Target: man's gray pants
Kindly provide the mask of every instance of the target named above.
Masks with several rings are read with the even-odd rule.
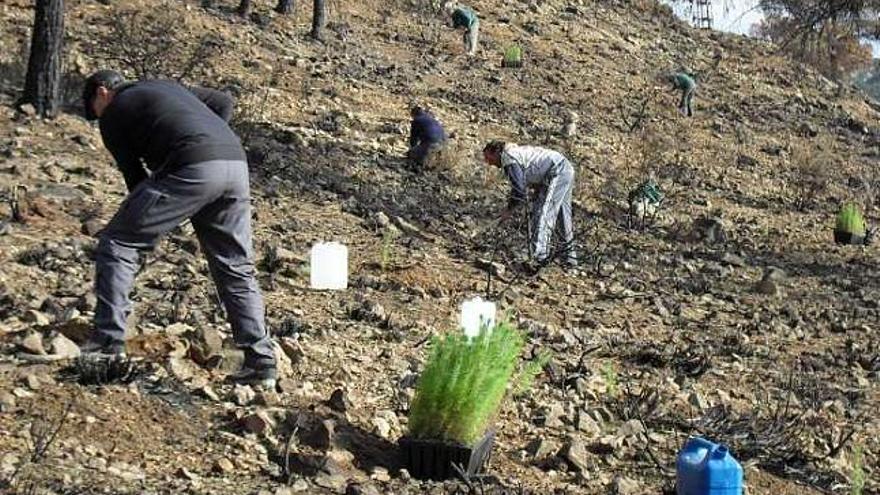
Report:
[[[679,109],[682,114],[689,117],[693,117],[693,105],[692,103],[695,92],[695,86],[690,88],[686,88],[682,90],[682,95],[681,100],[679,105]]]
[[[140,263],[140,253],[153,249],[164,235],[187,219],[191,220],[227,313],[236,345],[244,350],[246,365],[256,368],[275,367],[274,349],[265,325],[263,300],[255,277],[252,242],[250,192],[247,164],[243,161],[214,160],[185,166],[167,173],[161,172],[141,182],[129,195],[101,235],[96,254],[96,283],[97,305],[95,319],[97,339],[104,343],[124,342],[126,321],[131,309],[130,294]]]
[[[469,55],[475,55],[478,47],[479,33],[479,21],[480,20],[476,19],[471,27],[466,30],[463,35],[463,39],[465,47],[466,53]]]
[[[551,167],[548,172],[544,187],[540,189],[532,205],[532,252],[535,259],[540,262],[546,261],[551,256],[559,256],[568,263],[574,265],[577,261],[574,240],[572,213],[572,192],[574,184],[575,173],[572,165],[567,159]],[[550,253],[550,243],[553,231],[556,230],[560,244],[557,248],[557,252]]]

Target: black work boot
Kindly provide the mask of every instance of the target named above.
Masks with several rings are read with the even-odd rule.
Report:
[[[239,371],[227,376],[227,380],[234,383],[245,385],[251,385],[260,387],[266,390],[270,390],[274,391],[277,383],[277,371],[275,367],[252,367],[245,363]]]
[[[120,341],[104,339],[99,339],[92,337],[80,347],[81,355],[88,357],[103,358],[126,358],[125,341]]]

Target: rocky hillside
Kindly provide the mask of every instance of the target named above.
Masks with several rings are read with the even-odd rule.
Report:
[[[45,121],[15,107],[32,13],[30,0],[5,0],[0,7],[0,403],[0,478],[11,493],[598,493],[671,494],[676,453],[690,433],[726,442],[744,464],[750,494],[848,493],[859,472],[867,482],[862,493],[880,493],[880,423],[875,412],[880,404],[880,272],[877,247],[835,247],[830,234],[841,203],[855,200],[876,221],[879,185],[877,105],[777,55],[772,46],[733,36],[692,30],[651,1],[473,1],[482,21],[483,46],[476,59],[463,57],[459,36],[418,0],[333,2],[323,42],[308,39],[310,6],[302,4],[295,16],[278,16],[262,1],[246,21],[235,16],[233,0],[216,1],[208,9],[189,1],[67,2],[69,94],[73,102],[83,75],[103,65],[132,69],[130,47],[156,47],[158,65],[174,71],[206,34],[214,41],[188,80],[230,90],[239,97],[235,124],[248,149],[252,173],[257,248],[269,322],[284,366],[277,394],[226,385],[222,377],[240,363],[191,228],[184,226],[147,257],[136,287],[128,350],[136,359],[107,386],[85,385],[91,373],[71,359],[89,328],[95,301],[91,289],[95,236],[124,197],[125,188],[96,130],[73,112]],[[529,355],[549,349],[554,355],[529,395],[508,402],[496,422],[498,439],[485,480],[419,483],[402,470],[395,451],[431,335],[453,330],[460,301],[475,294],[497,300],[529,337]],[[577,163],[576,219],[584,264],[578,273],[551,267],[531,276],[517,267],[524,246],[523,221],[492,227],[507,190],[503,178],[480,163],[478,150],[491,137],[561,149]],[[453,133],[451,150],[433,170],[415,174],[404,162],[408,107],[415,101],[432,108]],[[319,240],[342,240],[351,251],[351,288],[343,293],[308,290],[308,250]],[[668,197],[657,219],[637,226],[626,217],[626,193],[652,174]],[[676,96],[657,77],[682,66],[697,74],[700,86],[693,120],[678,115]],[[501,69],[501,50],[514,42],[525,48],[523,69]],[[124,38],[111,36],[132,10],[142,12]],[[173,19],[173,32],[143,30]],[[576,133],[562,131],[576,113]]]

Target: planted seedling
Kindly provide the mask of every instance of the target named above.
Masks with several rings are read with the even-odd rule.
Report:
[[[612,362],[606,362],[602,369],[602,374],[606,387],[606,394],[613,396],[616,396],[618,391],[618,374]]]
[[[839,244],[863,244],[866,230],[866,223],[857,206],[852,203],[847,203],[841,210],[837,217],[834,233],[835,242]]]
[[[865,474],[863,464],[863,449],[862,445],[855,445],[853,452],[853,464],[850,478],[851,484],[851,495],[862,495],[865,485]]]
[[[523,64],[522,58],[523,54],[522,48],[518,45],[512,45],[505,49],[504,54],[502,66],[506,68],[521,68]]]
[[[549,359],[549,355],[543,354],[528,364],[522,365],[520,373],[516,374],[525,341],[521,332],[505,321],[497,324],[493,328],[483,327],[476,336],[469,337],[462,332],[452,332],[432,340],[432,352],[418,383],[409,416],[409,434],[400,441],[405,463],[413,475],[419,478],[445,479],[456,475],[454,464],[469,475],[478,474],[489,455],[495,436],[490,427],[508,393],[515,394],[527,388]]]
[[[387,228],[383,231],[380,258],[380,267],[383,272],[387,271],[395,262],[395,242],[399,234],[397,230],[389,228]]]

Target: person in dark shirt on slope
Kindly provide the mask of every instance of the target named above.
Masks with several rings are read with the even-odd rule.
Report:
[[[407,157],[413,161],[417,168],[424,168],[430,157],[441,149],[447,140],[447,135],[441,123],[429,112],[418,106],[414,106],[411,110],[411,115],[412,119]]]
[[[140,262],[140,253],[153,249],[164,235],[187,219],[191,220],[228,315],[236,345],[244,351],[245,361],[241,370],[230,377],[234,381],[274,388],[276,377],[276,359],[273,346],[265,325],[263,300],[256,280],[253,259],[249,177],[245,153],[238,138],[228,125],[233,109],[233,100],[223,92],[200,88],[187,88],[175,82],[160,80],[128,82],[117,72],[102,69],[87,79],[83,94],[86,119],[99,121],[102,139],[123,174],[129,193],[118,211],[101,234],[96,253],[96,296],[95,327],[89,341],[81,348],[85,354],[124,356],[126,319],[132,307],[129,297]]]

